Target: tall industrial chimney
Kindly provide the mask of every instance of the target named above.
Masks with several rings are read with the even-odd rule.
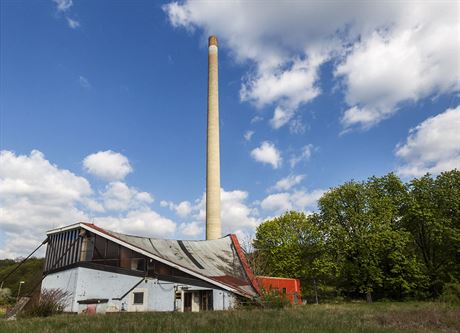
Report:
[[[207,130],[207,146],[206,181],[206,240],[217,239],[221,237],[221,227],[220,176],[220,159],[219,136],[219,110],[218,87],[218,42],[216,36],[210,36],[208,43],[208,107]]]

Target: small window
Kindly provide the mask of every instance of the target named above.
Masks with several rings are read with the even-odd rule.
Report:
[[[282,288],[282,292],[285,296],[287,292],[286,288]]]
[[[144,293],[142,292],[134,292],[134,299],[133,304],[143,304],[144,297]]]

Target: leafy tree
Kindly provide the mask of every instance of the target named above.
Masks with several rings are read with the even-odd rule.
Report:
[[[410,231],[415,249],[423,265],[430,282],[429,289],[433,296],[441,295],[443,284],[460,280],[460,171],[454,170],[440,174],[435,180],[428,174],[418,179],[414,179],[407,185],[408,193],[408,199],[405,204],[405,209],[402,221],[405,228]]]
[[[325,277],[330,275],[329,271],[332,261],[328,260],[326,254],[323,250],[324,246],[324,238],[320,229],[319,220],[317,215],[312,215],[308,216],[301,212],[289,211],[280,216],[262,223],[257,229],[254,244],[255,250],[262,256],[266,258],[266,275],[295,278],[300,278],[303,282],[303,291],[306,292],[306,286],[310,286],[313,290],[323,281]]]
[[[329,191],[318,201],[323,225],[327,230],[327,247],[337,260],[340,278],[338,287],[350,294],[358,293],[365,294],[368,301],[372,302],[372,293],[378,292],[387,296],[406,295],[412,292],[422,283],[423,277],[416,258],[406,251],[411,235],[399,227],[401,207],[406,195],[402,182],[393,173],[380,178],[372,177],[366,182],[359,182],[351,181]]]

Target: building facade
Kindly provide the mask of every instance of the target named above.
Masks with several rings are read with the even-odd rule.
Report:
[[[47,233],[48,239],[42,289],[59,289],[67,294],[66,312],[80,313],[134,311],[190,311],[225,310],[233,308],[240,302],[255,301],[259,296],[258,285],[248,265],[235,235],[230,235],[216,240],[196,241],[166,240],[141,237],[117,233],[86,223],[79,223],[69,226],[52,230]]]

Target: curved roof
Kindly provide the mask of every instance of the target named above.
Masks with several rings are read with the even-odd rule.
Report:
[[[236,235],[231,234],[216,240],[173,240],[149,238],[123,234],[101,228],[93,224],[85,223],[80,223],[67,227],[55,229],[48,232],[50,234],[79,227],[83,228],[110,239],[122,245],[129,247],[146,255],[215,285],[246,297],[256,297],[259,293],[258,288],[251,270],[242,251]]]

